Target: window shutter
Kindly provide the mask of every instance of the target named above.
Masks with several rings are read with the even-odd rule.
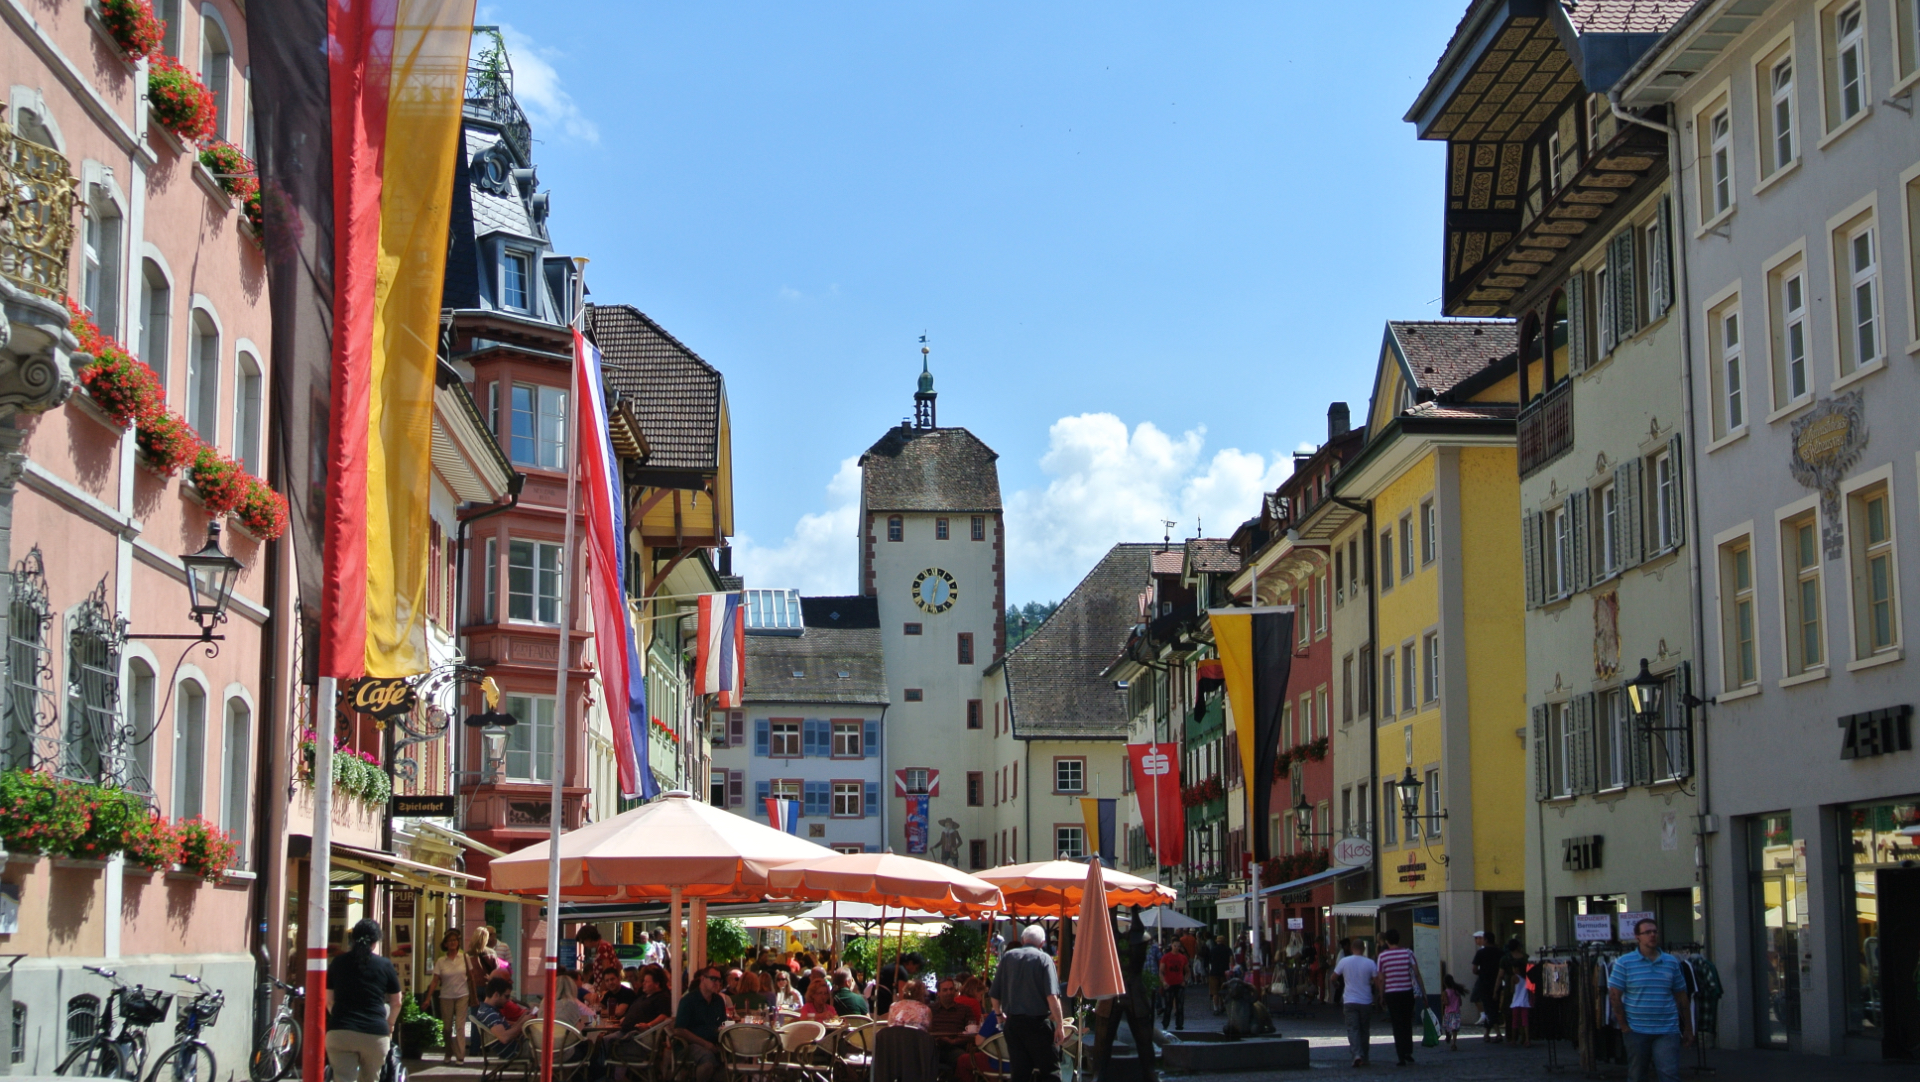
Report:
[[[1595,790],[1595,746],[1593,730],[1594,708],[1594,697],[1592,693],[1586,693],[1575,697],[1571,704],[1574,729],[1574,775],[1571,788],[1576,793],[1589,793]]]
[[[1589,505],[1590,493],[1586,490],[1579,490],[1570,494],[1567,503],[1568,513],[1572,516],[1570,526],[1572,537],[1572,566],[1571,585],[1574,592],[1584,591],[1590,584],[1591,571],[1589,530],[1590,526]]]
[[[827,728],[828,723],[820,719],[807,719],[804,724],[805,732],[803,753],[808,757],[823,757],[829,754],[831,745],[830,732]]]
[[[1614,238],[1612,244],[1614,251],[1610,258],[1610,265],[1616,269],[1611,275],[1616,293],[1614,308],[1616,324],[1616,341],[1623,341],[1637,330],[1636,309],[1636,280],[1634,232],[1628,228]]]
[[[865,724],[865,730],[863,744],[863,752],[865,758],[878,758],[880,751],[880,723],[876,720],[867,720]]]
[[[1596,276],[1595,302],[1597,306],[1596,325],[1598,340],[1598,347],[1594,359],[1596,363],[1611,353],[1616,343],[1614,312],[1615,291],[1613,287],[1614,267],[1609,265],[1603,268],[1605,277],[1603,282]]]
[[[1690,777],[1692,773],[1691,753],[1692,737],[1691,724],[1685,707],[1675,697],[1679,686],[1670,683],[1667,693],[1667,717],[1664,724],[1671,726],[1685,726],[1687,730],[1680,732],[1670,732],[1663,735],[1670,745],[1669,749],[1674,775],[1678,777]]]
[[[1551,794],[1551,773],[1547,734],[1547,707],[1535,705],[1532,709],[1532,728],[1536,791],[1536,800],[1547,800]],[[1382,787],[1383,796],[1388,792],[1387,787]],[[1391,815],[1391,809],[1386,813]]]
[[[865,786],[863,810],[864,817],[877,817],[879,813],[880,798],[879,793],[880,785],[876,782],[866,782]]]
[[[1677,430],[1668,440],[1668,457],[1673,479],[1674,505],[1672,519],[1672,545],[1676,547],[1685,542],[1685,526],[1687,502],[1685,498],[1685,480],[1682,465],[1682,436]]]
[[[754,755],[758,757],[767,757],[770,753],[769,746],[770,742],[769,729],[769,723],[767,719],[754,719]]]
[[[742,711],[730,711],[727,723],[728,727],[727,740],[728,746],[736,747],[744,745],[744,715]]]
[[[829,811],[829,784],[824,781],[806,781],[804,785],[804,814],[811,816],[826,816]]]
[[[1538,566],[1540,561],[1538,517],[1533,511],[1524,511],[1522,520],[1523,544],[1523,572],[1525,584],[1525,608],[1538,608],[1542,601],[1541,580]]]
[[[727,773],[727,807],[732,808],[739,808],[744,806],[744,771],[729,769]]]
[[[761,816],[766,814],[765,801],[771,798],[770,780],[757,780],[755,784],[756,804],[755,814]]]
[[[1650,255],[1652,302],[1649,313],[1656,317],[1668,310],[1673,302],[1672,239],[1671,196],[1663,196],[1658,204],[1658,225],[1656,235],[1656,251]]]
[[[1642,561],[1643,535],[1642,527],[1643,507],[1640,482],[1642,461],[1636,457],[1620,464],[1615,471],[1616,494],[1620,535],[1617,550],[1620,556],[1620,566],[1624,569],[1636,566]]]
[[[1568,307],[1568,318],[1569,368],[1571,373],[1582,372],[1587,366],[1586,282],[1584,272],[1576,272],[1568,280],[1565,287]]]

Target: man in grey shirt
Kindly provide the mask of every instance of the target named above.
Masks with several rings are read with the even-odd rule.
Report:
[[[1020,946],[1002,954],[989,992],[1002,1015],[1013,1082],[1049,1082],[1058,1082],[1059,1059],[1056,1048],[1066,1040],[1055,962],[1045,951],[1046,932],[1039,924],[1023,929]]]

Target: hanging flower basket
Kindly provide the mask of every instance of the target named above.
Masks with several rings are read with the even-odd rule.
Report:
[[[124,835],[124,852],[130,862],[152,869],[165,869],[181,861],[181,841],[174,826],[165,819],[153,814],[141,814],[127,825]]]
[[[70,315],[70,327],[80,345],[80,352],[90,355],[93,359],[77,372],[77,377],[97,405],[120,425],[129,426],[159,407],[165,397],[159,379],[150,368],[127,352],[117,341],[103,334],[72,298],[65,299]]]
[[[149,0],[98,0],[98,12],[102,23],[114,41],[129,58],[136,59],[155,54],[163,43],[166,23],[157,17]]]
[[[135,430],[135,443],[144,464],[163,479],[169,479],[194,460],[201,447],[199,437],[182,417],[169,411],[159,410],[139,420]]]
[[[199,161],[214,177],[216,182],[227,195],[243,203],[257,196],[260,190],[255,163],[236,146],[224,140],[217,140],[202,147],[199,153]]]
[[[46,772],[15,769],[0,773],[0,839],[10,853],[45,854],[57,857],[68,856],[87,833],[91,822],[91,802],[82,787],[56,778]]]
[[[239,507],[247,493],[248,482],[252,480],[233,459],[213,448],[202,445],[195,455],[189,468],[189,477],[210,515],[222,515],[230,513]]]
[[[244,198],[241,205],[242,214],[249,227],[252,238],[257,248],[264,249],[265,229],[265,212],[262,194],[257,190]]]
[[[148,95],[150,115],[167,130],[183,140],[199,141],[211,138],[215,130],[217,110],[212,93],[199,78],[170,56],[159,54],[150,60]]]
[[[249,477],[247,491],[232,514],[249,534],[262,541],[275,540],[284,534],[288,521],[288,504],[286,499],[258,478]]]
[[[209,881],[218,881],[233,864],[237,851],[237,846],[229,834],[201,817],[197,816],[175,824],[180,850],[179,863],[182,869]]]

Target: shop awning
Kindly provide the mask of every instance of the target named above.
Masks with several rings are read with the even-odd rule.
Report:
[[[1260,889],[1259,895],[1264,897],[1278,893],[1292,893],[1300,890],[1309,889],[1322,883],[1366,870],[1360,867],[1330,868],[1304,877]],[[1247,894],[1246,893],[1220,898],[1221,902],[1246,900]]]
[[[482,877],[405,859],[384,852],[336,843],[331,848],[333,869],[370,875],[416,889],[469,896],[524,905],[528,899],[472,887],[466,884],[484,881]]]
[[[1338,903],[1331,907],[1332,916],[1363,917],[1374,917],[1383,909],[1405,906],[1437,904],[1437,895],[1433,894],[1391,896],[1356,902]]]
[[[484,882],[484,877],[400,857],[390,853],[334,842],[330,847],[334,857],[391,866],[396,869],[419,874],[439,876],[472,882]]]
[[[492,858],[507,856],[506,851],[493,847],[459,831],[424,820],[414,821],[412,828],[416,833],[426,833],[475,851]]]

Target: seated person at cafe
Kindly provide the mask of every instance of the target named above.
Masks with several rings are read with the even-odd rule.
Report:
[[[889,1025],[910,1027],[930,1031],[932,1014],[926,1001],[925,985],[916,979],[908,979],[901,986],[887,1014],[886,1020]]]
[[[827,983],[824,979],[810,981],[805,1003],[800,1008],[799,1017],[804,1020],[831,1022],[839,1016]]]
[[[766,978],[758,971],[747,971],[742,974],[739,984],[739,991],[731,997],[731,1003],[735,1010],[756,1012],[766,1010],[770,1005],[765,983]]]
[[[977,1028],[975,1017],[966,1006],[958,1002],[956,982],[950,977],[940,979],[936,1000],[929,1007],[930,1022],[928,1029],[933,1036],[942,1066],[951,1069],[959,1054],[974,1045],[973,1033]]]
[[[693,1068],[694,1082],[711,1082],[720,1067],[717,1043],[721,1026],[727,1017],[726,1002],[720,991],[723,979],[718,967],[709,966],[701,971],[694,990],[682,998],[674,1022],[674,1035],[685,1043],[686,1064]]]
[[[842,967],[834,971],[833,978],[835,989],[833,996],[833,1003],[837,1013],[841,1015],[869,1015],[869,1006],[864,996],[856,989],[853,974],[849,968]]]
[[[983,1002],[985,998],[986,982],[977,975],[969,975],[959,981],[959,991],[956,997],[957,1002],[968,1008],[971,1013],[973,1023],[977,1025],[981,1023],[983,1018]]]
[[[619,971],[603,968],[596,979],[589,1003],[598,1010],[603,1024],[610,1024],[620,1021],[629,1005],[637,998],[637,993],[622,982]]]
[[[955,1061],[955,1076],[958,1082],[974,1082],[977,1073],[983,1072],[997,1074],[1007,1073],[1008,1065],[987,1055],[984,1049],[987,1040],[1000,1032],[998,1011],[988,1010],[984,1014],[984,1019],[973,1039],[975,1043],[972,1048],[963,1052]]]
[[[650,1028],[671,1018],[671,998],[667,988],[667,978],[659,965],[649,965],[639,970],[638,985],[640,990],[633,1002],[628,1005],[620,1023],[624,1031]]]
[[[503,978],[493,978],[486,983],[482,998],[472,1006],[470,1013],[474,1026],[482,1032],[481,1046],[487,1048],[488,1054],[511,1055],[515,1051],[522,1027],[530,1014],[511,1001],[512,982]],[[511,1006],[517,1016],[510,1022],[505,1016],[505,1010]]]
[[[790,974],[784,970],[776,970],[772,975],[770,1005],[785,1010],[797,1010],[803,1002],[801,995],[793,988]]]

